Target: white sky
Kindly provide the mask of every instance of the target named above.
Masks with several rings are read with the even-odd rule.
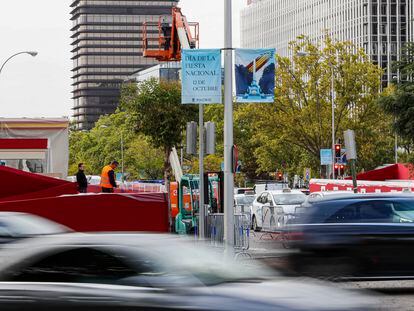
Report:
[[[2,1],[0,12],[0,66],[8,57],[17,52],[34,50],[40,52],[35,58],[25,54],[17,56],[7,63],[0,75],[0,117],[51,117],[70,116],[73,103],[71,99],[71,73],[72,63],[70,50],[71,34],[70,30],[71,26],[69,0],[20,0],[18,1]],[[189,21],[198,21],[200,25],[200,48],[222,48],[224,40],[223,28],[224,0],[180,0],[180,6]],[[239,11],[245,4],[246,0],[233,0],[233,41],[236,48],[239,44]]]

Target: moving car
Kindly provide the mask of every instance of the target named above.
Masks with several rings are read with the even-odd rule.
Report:
[[[340,194],[327,196],[311,204],[297,220],[298,224],[290,226],[289,231],[295,238],[290,244],[301,251],[294,254],[289,258],[294,271],[308,275],[359,278],[414,278],[414,194],[390,193],[387,194]]]
[[[305,203],[304,201],[303,206],[309,206],[307,205],[318,201],[330,196],[335,196],[347,194],[352,195],[353,193],[353,191],[317,191],[319,192],[314,192],[309,194],[306,198]]]
[[[283,227],[289,216],[295,213],[295,209],[305,202],[307,196],[299,190],[284,189],[280,190],[264,191],[259,194],[253,203],[252,210],[252,227],[255,231],[259,231],[264,227],[268,228],[271,230]]]
[[[48,235],[72,232],[69,228],[39,216],[25,213],[13,212],[0,212],[0,243],[7,243],[12,242],[18,239],[27,238],[42,235]]]
[[[159,234],[83,234],[74,233],[44,238],[36,238],[16,243],[0,252],[0,310],[215,310],[367,310],[371,305],[369,299],[364,295],[349,292],[320,283],[277,277],[274,272],[251,261],[243,263],[224,259],[222,254],[195,243],[194,240]]]

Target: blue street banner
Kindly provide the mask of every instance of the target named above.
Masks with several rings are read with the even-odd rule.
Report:
[[[236,102],[243,103],[274,103],[275,73],[275,49],[236,49],[235,54],[235,67],[236,89]]]
[[[332,150],[330,149],[321,149],[320,152],[321,165],[332,165]]]
[[[183,49],[182,54],[182,104],[217,104],[222,103],[222,92],[221,49]]]

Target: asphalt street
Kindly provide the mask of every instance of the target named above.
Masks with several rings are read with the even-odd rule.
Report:
[[[396,281],[375,281],[353,282],[338,282],[332,283],[332,286],[337,286],[354,291],[361,291],[372,295],[375,302],[375,309],[382,311],[388,310],[409,311],[414,311],[414,280]],[[275,269],[284,269],[286,265],[285,255],[292,251],[284,248],[279,236],[276,234],[271,235],[264,233],[251,232],[249,242],[250,240],[248,253],[253,257]]]

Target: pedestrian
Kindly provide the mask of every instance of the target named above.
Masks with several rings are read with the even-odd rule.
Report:
[[[112,161],[110,164],[105,166],[102,171],[101,176],[101,183],[100,183],[102,190],[103,193],[112,193],[114,192],[114,188],[118,187],[117,186],[115,179],[115,174],[114,170],[118,167],[119,163],[116,161]]]
[[[76,179],[78,186],[78,191],[81,193],[87,193],[87,188],[88,184],[86,176],[84,172],[85,167],[84,164],[85,163],[79,163],[78,166],[78,171],[76,175]]]

